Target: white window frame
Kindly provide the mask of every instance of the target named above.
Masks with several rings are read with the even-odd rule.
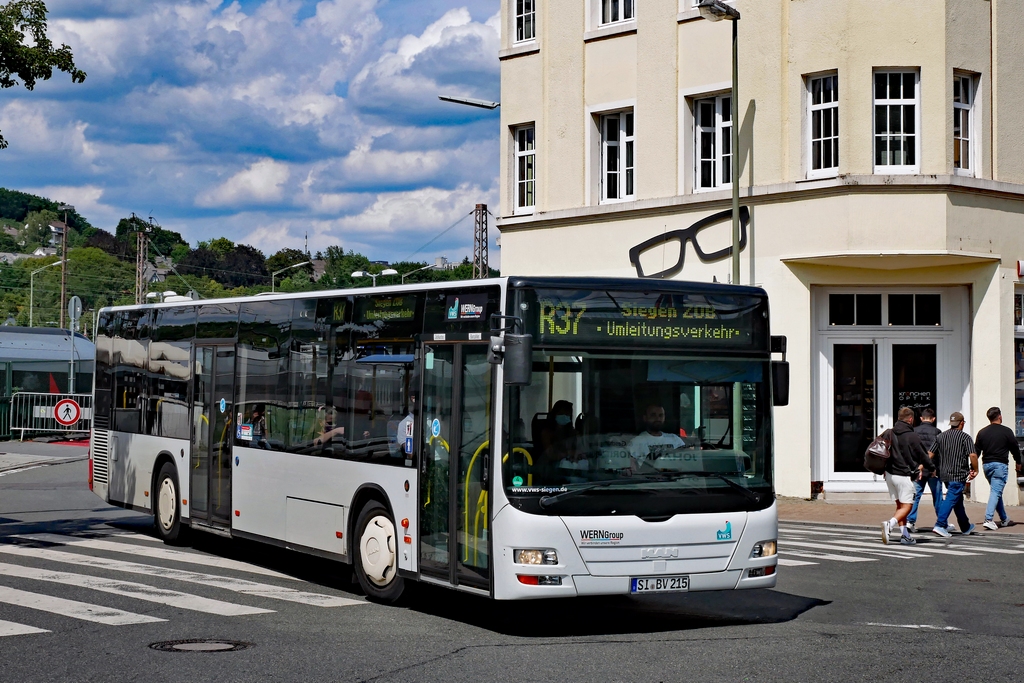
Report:
[[[535,41],[537,37],[536,12],[538,0],[511,0],[512,4],[513,26],[513,37],[512,44],[518,44]],[[526,33],[526,27],[529,27],[530,33],[527,37]]]
[[[637,0],[597,0],[599,5],[598,10],[598,26],[607,26],[636,20],[636,8]],[[611,18],[614,14],[615,18]]]
[[[805,76],[807,105],[806,114],[806,178],[834,177],[839,173],[840,145],[839,124],[840,110],[838,72],[830,72]],[[814,103],[814,90],[816,82],[825,83],[825,79],[832,79],[832,101],[824,102]],[[815,169],[816,156],[815,142],[819,143],[824,158],[824,144],[829,144],[832,148],[832,165]],[[815,118],[820,117],[823,123],[828,115],[832,121],[832,134],[826,137],[821,129],[819,137],[815,138]]]
[[[877,69],[873,71],[871,84],[872,104],[872,158],[874,173],[890,175],[897,174],[916,174],[920,172],[921,147],[921,103],[920,70],[916,68],[894,68],[892,69]],[[891,133],[878,133],[877,107],[881,106],[889,107],[896,106],[914,106],[913,116],[914,126],[913,140],[914,164],[878,164],[879,141],[883,138],[901,137],[905,141],[908,136],[902,133],[895,136]],[[889,99],[888,86],[885,98],[878,98],[876,91],[876,77],[883,74],[913,75],[914,89],[914,98]]]
[[[952,102],[954,119],[953,136],[953,171],[955,175],[973,176],[977,175],[977,157],[978,140],[976,134],[975,116],[977,99],[977,80],[974,74],[959,72],[954,72],[954,97]],[[959,138],[956,133],[956,122],[957,118],[965,115],[967,120],[966,132],[962,124]],[[957,101],[955,90],[958,84],[962,93],[965,86],[967,89],[967,102]],[[959,147],[961,164],[966,161],[966,166],[957,167],[957,151]],[[965,142],[967,147],[966,155],[963,149]]]
[[[600,148],[600,204],[630,201],[635,200],[635,164],[636,160],[635,131],[635,116],[633,108],[601,113],[598,117]],[[617,131],[617,140],[610,140],[607,133],[613,118],[616,122],[613,129]],[[609,163],[613,155],[616,160],[616,168],[613,172],[609,167]],[[629,134],[630,119],[632,120],[632,134]],[[615,173],[614,181],[609,177]]]
[[[731,90],[723,93],[693,98],[693,115],[693,189],[694,193],[732,189],[731,168],[729,174],[724,174],[724,161],[727,156],[731,164],[735,155],[731,153],[731,125]],[[714,120],[710,126],[700,116],[700,104],[713,100],[714,112]],[[711,133],[713,142],[712,156],[705,160],[702,154],[701,137],[703,133]],[[712,185],[702,185],[702,164],[706,161],[711,162]],[[729,155],[723,152],[726,145],[730,147]]]
[[[513,213],[517,215],[522,214],[532,214],[536,208],[537,177],[536,136],[536,125],[531,123],[513,128]],[[525,177],[523,164],[531,164],[532,177]],[[525,203],[523,192],[531,199],[533,203]],[[529,142],[521,145],[520,138],[530,138]]]

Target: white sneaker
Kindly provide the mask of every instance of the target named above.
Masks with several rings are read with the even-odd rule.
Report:
[[[917,523],[909,523],[908,522],[907,527],[909,533],[917,533],[916,524]]]
[[[995,531],[999,528],[997,524],[993,520],[989,520],[984,522],[983,527],[988,530]]]
[[[882,542],[887,545],[889,544],[891,531],[890,522],[887,520],[881,523]]]
[[[951,533],[959,533],[958,527],[954,524],[947,524],[946,530]]]

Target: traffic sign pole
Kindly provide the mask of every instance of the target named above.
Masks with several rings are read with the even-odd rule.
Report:
[[[77,295],[72,297],[68,302],[68,314],[71,352],[70,361],[68,387],[68,394],[75,394],[75,330],[82,311],[82,301]]]

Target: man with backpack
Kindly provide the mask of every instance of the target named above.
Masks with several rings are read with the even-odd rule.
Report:
[[[930,458],[926,458],[925,468],[920,479],[915,481],[915,495],[912,509],[907,518],[907,525],[910,533],[916,533],[916,523],[919,504],[925,488],[930,489],[934,508],[937,517],[942,498],[942,485],[935,465]],[[935,426],[936,420],[935,410],[926,407],[922,412],[920,418],[920,424],[913,430],[917,434],[926,453],[931,449],[936,437],[941,431]]]
[[[906,520],[912,509],[915,496],[914,482],[919,479],[926,468],[927,453],[912,426],[915,418],[914,409],[904,406],[898,413],[898,419],[892,430],[892,445],[889,458],[886,463],[884,477],[890,494],[896,505],[895,517],[881,523],[882,539],[883,544],[889,544],[891,532],[898,527],[900,531],[900,544],[915,546],[916,542],[910,535],[906,525]]]
[[[951,536],[947,526],[950,513],[955,512],[961,531],[964,535],[971,535],[975,527],[968,518],[964,504],[963,497],[966,484],[977,476],[979,467],[975,444],[968,433],[963,430],[964,418],[960,412],[953,412],[950,417],[950,429],[938,435],[935,442],[929,451],[929,455],[937,464],[942,482],[946,485],[946,494],[943,500],[933,532],[942,537],[947,538]]]

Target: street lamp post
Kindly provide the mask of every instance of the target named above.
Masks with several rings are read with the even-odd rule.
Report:
[[[63,264],[65,260],[60,260],[50,264],[31,272],[30,277],[30,322],[29,327],[33,327],[34,319],[34,276],[38,273],[47,268]]]
[[[732,195],[732,284],[740,284],[740,262],[739,171],[738,70],[738,25],[741,15],[739,11],[721,0],[701,0],[698,8],[702,17],[711,21],[730,20],[732,24],[732,81],[731,104],[731,171]]]
[[[372,279],[372,286],[376,287],[376,278],[379,276],[388,276],[399,275],[398,271],[390,268],[388,268],[377,274],[366,271],[356,271],[351,274],[352,278],[369,277]]]
[[[59,327],[64,328],[64,321],[66,302],[67,274],[68,252],[68,230],[67,215],[68,211],[74,211],[74,207],[70,205],[62,204],[57,209],[64,212],[64,226],[62,230],[62,259],[60,303],[60,318]]]
[[[276,276],[281,273],[291,269],[306,265],[310,265],[312,261],[307,261],[288,266],[288,267],[281,269],[272,273],[272,293],[276,291],[275,288]]]
[[[429,264],[423,267],[422,267],[401,275],[402,284],[404,284],[405,278],[410,275],[424,270],[437,268],[437,264]]]

